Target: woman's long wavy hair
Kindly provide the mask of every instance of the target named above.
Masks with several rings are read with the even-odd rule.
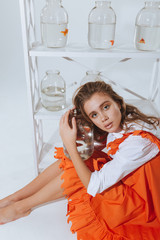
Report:
[[[73,103],[77,109],[88,122],[92,122],[91,121],[84,111],[84,106],[85,102],[91,98],[93,94],[98,93],[102,93],[107,95],[112,98],[113,102],[114,101],[121,106],[120,109],[122,117],[121,118],[121,128],[124,129],[128,129],[127,127],[127,123],[131,123],[134,122],[138,123],[138,120],[141,120],[146,123],[152,126],[156,129],[159,124],[160,126],[160,122],[158,118],[153,116],[148,116],[140,111],[139,112],[138,108],[132,105],[128,104],[125,103],[122,97],[117,94],[112,88],[110,85],[102,81],[97,81],[95,82],[89,82],[79,87],[75,93],[73,97]]]

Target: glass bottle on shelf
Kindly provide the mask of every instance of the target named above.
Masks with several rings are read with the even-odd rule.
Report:
[[[146,1],[145,4],[144,8],[141,9],[136,18],[135,27],[135,32],[134,41],[135,47],[139,50],[149,51],[156,50],[159,48],[160,48],[160,2],[150,1]]]
[[[103,0],[104,1],[97,1],[95,2],[95,6],[91,11],[89,15],[88,24],[88,42],[90,46],[91,47],[97,49],[107,49],[111,48],[114,44],[115,37],[116,17],[114,10],[111,7],[111,3],[112,2]]]
[[[81,80],[80,85],[82,85],[88,82],[101,81],[102,81],[100,74],[100,72],[98,71],[93,71],[91,70],[86,72],[86,76]]]
[[[67,42],[68,29],[67,24],[68,26],[68,15],[66,11],[62,5],[61,4],[61,0],[46,0],[46,4],[44,8],[42,9],[40,18],[41,24],[41,33],[42,43],[47,47],[51,47],[56,48],[61,47],[65,47]]]
[[[43,107],[50,111],[56,111],[64,109],[66,106],[66,85],[64,80],[60,74],[61,73],[57,70],[53,72],[52,70],[48,70],[45,75],[41,82],[41,102]]]
[[[77,146],[77,149],[82,159],[85,160],[87,159],[93,154],[94,150],[94,138],[93,129],[92,125],[85,120],[78,112],[76,109],[72,109],[69,116],[69,124],[71,128],[72,126],[72,118],[74,117],[76,118],[77,130],[77,138],[76,142]],[[67,150],[64,145],[64,154],[69,158],[70,158],[69,154]]]

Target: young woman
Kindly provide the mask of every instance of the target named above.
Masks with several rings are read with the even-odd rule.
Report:
[[[41,204],[47,202],[60,198],[64,196],[68,198],[68,221],[72,221],[72,225],[71,229],[72,233],[77,232],[77,236],[78,240],[143,240],[155,240],[159,239],[160,233],[160,176],[159,172],[160,166],[160,141],[158,133],[159,125],[159,121],[157,117],[147,116],[139,111],[136,107],[126,104],[120,96],[114,92],[110,85],[101,81],[99,82],[90,82],[80,87],[75,94],[73,101],[74,105],[86,120],[93,124],[96,130],[100,129],[102,133],[107,133],[107,147],[102,151],[95,151],[92,157],[85,161],[82,160],[77,150],[76,143],[76,119],[72,118],[72,129],[68,123],[69,111],[64,114],[60,121],[60,134],[63,142],[69,154],[71,159],[68,159],[64,154],[62,148],[58,148],[56,154],[55,158],[59,159],[42,173],[32,182],[17,192],[5,198],[0,201],[0,225],[27,215],[31,212],[32,208]]]

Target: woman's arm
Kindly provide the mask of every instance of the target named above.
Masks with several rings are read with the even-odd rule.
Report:
[[[159,151],[157,145],[146,138],[142,138],[141,136],[135,136],[131,135],[120,144],[118,150],[113,157],[113,159],[105,164],[101,170],[93,172],[91,176],[87,191],[90,195],[94,196],[98,193],[100,193],[112,186],[121,180],[126,176],[146,163],[157,155]]]
[[[69,112],[71,111],[67,111],[62,117],[60,121],[60,134],[63,142],[70,156],[75,168],[78,175],[85,187],[87,188],[90,180],[91,174],[91,172],[83,161],[79,154],[77,150],[76,141],[77,135],[77,131],[76,122],[75,118],[72,118],[72,129],[69,125],[68,122]]]

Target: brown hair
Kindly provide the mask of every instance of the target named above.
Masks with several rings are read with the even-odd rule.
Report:
[[[156,128],[160,123],[159,119],[156,117],[152,116],[148,116],[140,111],[139,112],[138,108],[132,105],[128,104],[125,103],[122,97],[117,94],[112,88],[110,85],[102,81],[98,81],[94,82],[89,82],[79,87],[76,91],[73,97],[73,103],[87,121],[91,122],[91,121],[84,111],[84,103],[91,98],[93,94],[97,93],[101,93],[106,94],[110,97],[118,104],[122,107],[120,109],[122,117],[121,120],[121,124],[122,130],[124,126],[125,126],[127,130],[127,123],[136,122],[138,123],[138,120],[141,120],[148,124],[153,126],[156,130]]]

